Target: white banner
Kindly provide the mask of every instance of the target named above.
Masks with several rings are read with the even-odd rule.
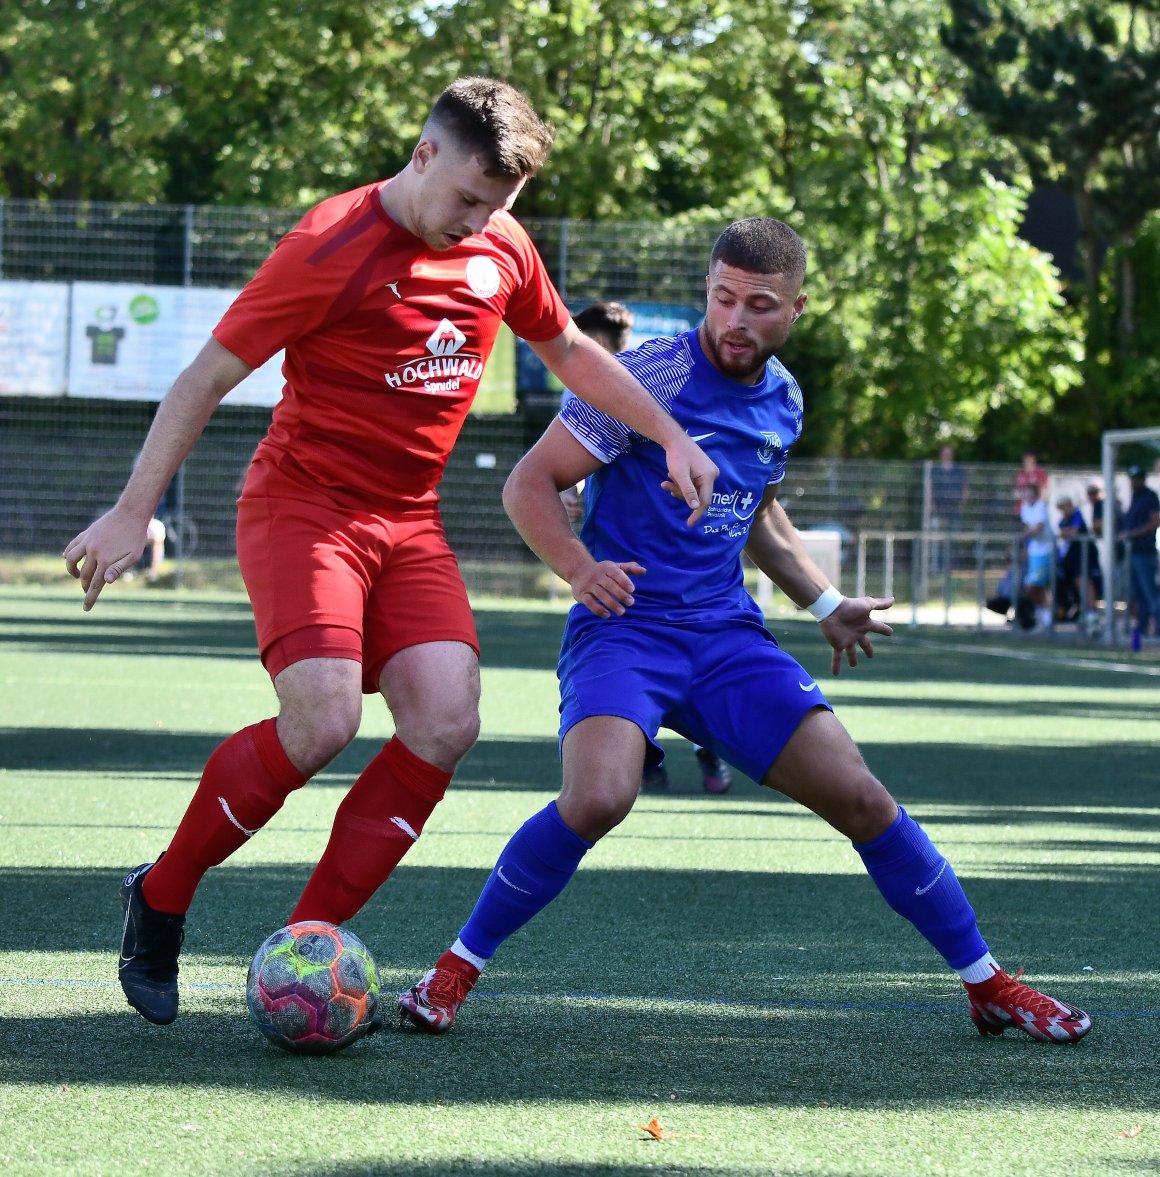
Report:
[[[179,373],[193,360],[238,292],[208,288],[79,282],[72,285],[72,310],[67,389],[71,396],[160,401]],[[281,351],[224,398],[226,404],[274,405],[282,395]]]
[[[0,393],[58,396],[65,392],[66,384],[69,289],[65,283],[0,280]]]

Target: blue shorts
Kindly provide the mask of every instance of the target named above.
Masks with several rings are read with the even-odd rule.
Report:
[[[817,707],[830,708],[819,686],[758,622],[745,620],[713,621],[680,626],[621,617],[600,618],[574,609],[566,626],[558,669],[561,688],[560,740],[580,720],[594,716],[619,716],[638,725],[648,741],[646,766],[663,762],[664,752],[655,740],[660,727],[668,727],[718,755],[760,783],[806,714]]]
[[[1025,578],[1025,584],[1034,587],[1044,587],[1048,585],[1050,580],[1050,567],[1051,559],[1050,554],[1037,555],[1028,553]]]

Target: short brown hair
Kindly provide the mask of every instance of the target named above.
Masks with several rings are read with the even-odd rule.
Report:
[[[618,302],[601,300],[590,304],[574,316],[575,323],[584,334],[589,336],[598,335],[607,338],[611,349],[614,353],[623,351],[628,345],[634,322],[633,312],[626,306]]]
[[[537,115],[521,92],[505,82],[485,77],[467,77],[454,82],[444,90],[432,108],[427,122],[447,131],[463,148],[485,160],[485,174],[513,178],[534,176],[545,162],[554,141],[554,130]]]
[[[734,222],[719,236],[713,247],[710,259],[710,267],[717,262],[752,273],[769,274],[784,274],[800,280],[804,277],[807,266],[807,257],[804,243],[794,230],[782,222],[769,217],[753,217]]]

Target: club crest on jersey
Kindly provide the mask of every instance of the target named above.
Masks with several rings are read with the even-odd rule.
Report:
[[[762,431],[762,435],[766,440],[766,445],[761,447],[757,451],[758,459],[764,464],[770,464],[778,451],[783,448],[779,434],[775,432]]]
[[[501,282],[499,270],[494,261],[487,256],[475,256],[468,260],[466,267],[466,276],[469,286],[477,296],[484,299],[491,298],[499,291]]]

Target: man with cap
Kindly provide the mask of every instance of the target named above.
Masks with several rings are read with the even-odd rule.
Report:
[[[1137,627],[1142,635],[1148,635],[1151,624],[1153,635],[1160,636],[1160,595],[1157,590],[1157,573],[1158,561],[1156,543],[1157,529],[1160,524],[1160,497],[1145,483],[1145,473],[1141,465],[1131,465],[1127,471],[1131,486],[1131,497],[1124,519],[1121,537],[1129,544],[1131,593]]]

